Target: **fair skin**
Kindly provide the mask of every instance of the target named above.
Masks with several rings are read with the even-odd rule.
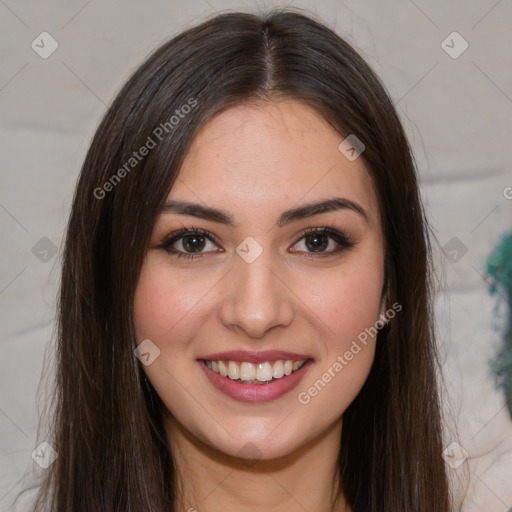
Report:
[[[180,475],[179,505],[182,510],[215,511],[349,511],[342,495],[333,507],[331,497],[337,495],[336,474],[343,414],[365,383],[374,357],[375,337],[370,336],[360,351],[344,364],[341,372],[332,369],[364,329],[373,326],[386,307],[381,301],[384,273],[384,246],[376,194],[362,158],[350,161],[337,149],[343,138],[312,109],[294,100],[231,107],[210,120],[195,138],[167,200],[184,201],[221,210],[233,217],[234,226],[173,211],[163,211],[157,218],[136,290],[134,308],[138,340],[150,339],[161,353],[144,371],[165,405],[165,424],[172,453]],[[298,386],[274,400],[243,403],[221,392],[210,382],[198,361],[200,355],[240,349],[253,351],[280,350],[310,355],[313,361]],[[335,198],[347,199],[360,206],[365,215],[350,208],[340,208],[275,226],[283,211]],[[201,228],[217,238],[200,238],[198,254],[183,238],[171,243],[174,251],[197,255],[191,260],[158,247],[167,236],[182,228]],[[302,236],[306,229],[327,227],[344,234],[356,244],[345,248],[328,234]],[[235,249],[250,236],[263,250],[250,264]],[[316,393],[307,391],[330,369],[330,380]]]

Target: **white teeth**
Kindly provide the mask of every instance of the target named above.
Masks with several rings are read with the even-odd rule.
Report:
[[[272,365],[268,362],[264,362],[266,363],[259,363],[257,366],[256,379],[259,381],[268,381],[272,380],[273,374],[273,370]]]
[[[256,377],[256,368],[254,364],[247,362],[243,362],[240,366],[240,379],[246,381],[254,380]]]
[[[218,369],[221,376],[226,377],[228,373],[227,367],[226,366],[222,361],[218,361]]]
[[[279,379],[292,373],[300,369],[307,360],[296,361],[288,360],[278,360],[272,363],[268,361],[256,364],[247,362],[227,361],[206,361],[206,365],[215,372],[224,377],[228,377],[233,380],[246,381],[252,381],[267,382],[273,379]]]
[[[228,365],[228,375],[230,379],[235,380],[239,378],[240,376],[240,369],[238,365],[234,362],[230,361]]]
[[[273,370],[273,377],[277,379],[278,378],[282,378],[284,375],[284,366],[283,361],[279,360],[274,363]]]

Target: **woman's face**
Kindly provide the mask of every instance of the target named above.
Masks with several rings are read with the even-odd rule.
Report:
[[[375,338],[368,334],[385,306],[380,303],[384,271],[384,251],[377,199],[362,159],[338,148],[343,139],[313,110],[299,102],[287,101],[260,106],[246,105],[229,108],[210,121],[196,137],[168,197],[168,206],[157,218],[136,291],[134,308],[138,342],[149,339],[143,347],[150,348],[144,371],[176,423],[205,443],[233,457],[252,450],[264,460],[289,454],[320,436],[339,419],[365,383],[374,357]],[[185,229],[191,231],[187,234],[172,234]],[[320,232],[303,235],[312,229]]]

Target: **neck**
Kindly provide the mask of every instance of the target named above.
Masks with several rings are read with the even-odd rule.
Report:
[[[308,442],[287,456],[266,460],[247,460],[225,454],[207,445],[195,437],[167,413],[165,420],[167,436],[177,471],[177,509],[192,512],[227,512],[243,510],[249,512],[265,510],[265,512],[303,512],[310,509],[319,512],[351,512],[346,503],[339,489],[338,462],[342,423],[341,418],[318,438]]]

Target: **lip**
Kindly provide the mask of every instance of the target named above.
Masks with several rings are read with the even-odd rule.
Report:
[[[241,384],[234,381],[228,377],[223,377],[207,367],[206,363],[202,359],[198,361],[201,367],[206,374],[212,384],[220,391],[226,395],[238,401],[245,402],[266,402],[275,400],[289,392],[297,386],[300,382],[313,363],[313,359],[309,357],[305,364],[298,370],[273,382],[266,384]],[[221,354],[220,360],[224,359],[226,354],[230,354],[229,360],[237,361],[237,359],[231,359],[233,352]],[[259,359],[258,362],[264,362],[269,360],[267,355],[265,359]],[[250,360],[243,359],[247,362],[254,362]],[[259,353],[257,357],[261,355],[266,353]],[[215,359],[220,354],[215,354]],[[244,352],[244,358],[248,354]],[[210,359],[210,356],[204,359]]]
[[[198,357],[197,360],[210,360],[217,361],[221,360],[225,361],[248,362],[255,364],[261,363],[269,361],[285,360],[300,361],[308,359],[313,359],[311,355],[294,353],[278,350],[256,351],[234,350],[236,351],[226,351]]]

